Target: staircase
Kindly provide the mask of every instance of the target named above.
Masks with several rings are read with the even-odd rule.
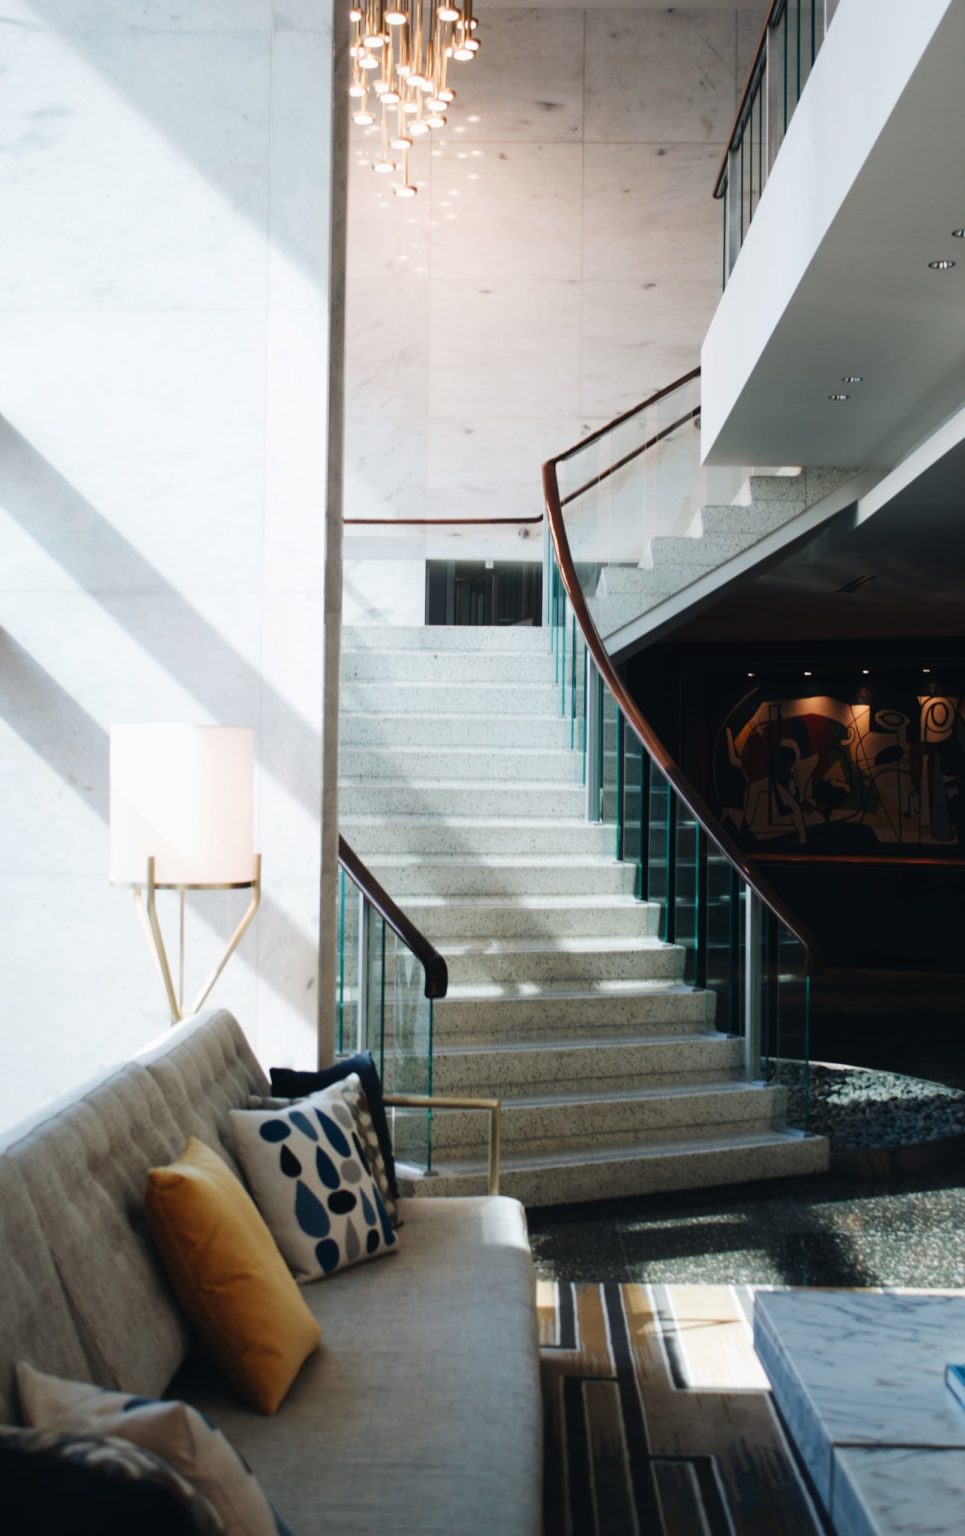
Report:
[[[818,1170],[826,1165],[826,1143],[782,1129],[783,1091],[741,1079],[741,1042],[714,1030],[714,996],[681,983],[683,951],[658,939],[659,910],[630,894],[628,868],[613,857],[613,828],[586,822],[580,754],[572,751],[545,630],[523,629],[358,627],[343,630],[340,823],[345,836],[385,888],[445,956],[451,973],[448,996],[435,1004],[434,1092],[499,1097],[503,1103],[503,1190],[532,1205],[686,1188]],[[487,1116],[456,1110],[433,1117],[433,1175],[414,1184],[417,1195],[475,1194],[485,1191]]]
[[[646,631],[646,623],[637,623],[675,595],[712,573],[716,584],[728,578],[728,566],[748,564],[740,558],[752,550],[755,563],[762,552],[756,548],[768,537],[778,546],[806,530],[804,515],[816,509],[824,516],[838,507],[824,505],[833,494],[856,477],[854,469],[810,468],[791,474],[750,474],[732,504],[704,506],[685,536],[654,536],[649,540],[640,564],[604,564],[587,606],[611,654]]]

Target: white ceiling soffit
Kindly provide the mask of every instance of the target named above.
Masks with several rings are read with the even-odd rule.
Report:
[[[709,419],[705,411],[704,453],[710,461],[892,466],[965,398],[965,241],[950,235],[965,219],[965,0],[952,0],[795,289],[737,393]],[[741,287],[745,327],[754,289],[736,282],[741,264],[767,261],[769,242],[755,241],[757,217],[705,343],[705,360],[723,376],[727,363],[721,341],[743,317],[724,312]],[[836,29],[849,12],[843,4],[816,65],[815,76],[834,46]],[[761,235],[765,232],[768,195],[782,170],[780,153],[760,206]],[[953,271],[930,271],[928,262],[942,257],[958,261]],[[807,94],[790,128],[806,127]],[[705,365],[705,404],[715,387]],[[828,396],[838,390],[850,395],[846,402],[833,403]],[[850,373],[862,376],[860,385],[841,382]]]

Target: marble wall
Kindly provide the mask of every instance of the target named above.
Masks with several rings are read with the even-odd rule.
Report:
[[[762,0],[747,8],[558,5],[511,8],[484,1],[478,10],[482,46],[475,62],[452,76],[461,96],[444,132],[412,158],[419,197],[399,203],[370,170],[373,130],[355,130],[350,184],[348,497],[347,517],[484,517],[540,514],[540,463],[692,367],[721,290],[720,209],[710,193],[766,7]],[[439,530],[397,538],[396,558],[540,558],[540,537],[520,541],[515,530]],[[349,528],[346,553],[359,563],[378,552],[383,534]],[[371,615],[393,616],[373,569]],[[352,575],[359,617],[365,614],[367,585],[361,563]],[[406,575],[405,592],[419,589]]]
[[[0,1034],[0,1122],[15,1118],[148,1039],[166,1024],[163,1000],[128,895],[107,884],[108,733],[111,722],[163,720],[252,724],[258,739],[257,843],[264,856],[264,907],[212,998],[237,1010],[265,1059],[313,1061],[315,1048],[327,338],[327,244],[331,45],[329,0],[7,0],[0,23],[3,64],[0,277],[0,933],[4,1003]],[[244,903],[239,895],[195,900],[189,918],[188,978],[197,984]]]

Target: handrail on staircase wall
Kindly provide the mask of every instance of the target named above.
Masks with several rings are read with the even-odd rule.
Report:
[[[384,922],[413,954],[422,966],[424,974],[424,994],[426,998],[437,1000],[445,997],[448,989],[448,970],[446,961],[385,890],[340,833],[339,840],[339,863],[361,892],[367,902],[377,911]]]
[[[638,739],[697,823],[751,890],[801,944],[809,973],[820,969],[820,956],[816,938],[793,913],[778,894],[753,868],[733,838],[695,790],[654,731],[620,677],[602,641],[588,607],[575,569],[564,522],[557,467],[616,427],[699,376],[698,367],[561,454],[542,465],[543,490],[550,534],[562,580],[587,648],[601,678]],[[656,442],[666,435],[663,431],[650,441]]]
[[[445,518],[343,518],[344,525],[360,526],[477,526],[539,524],[543,522],[543,513],[536,516],[518,517]]]

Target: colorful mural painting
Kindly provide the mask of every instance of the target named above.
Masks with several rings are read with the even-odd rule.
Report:
[[[863,690],[860,703],[825,695],[783,700],[762,700],[759,691],[746,696],[724,721],[715,746],[714,779],[720,813],[750,849],[852,854],[899,852],[958,853],[965,842],[965,695],[904,695],[898,687],[890,692]]]

